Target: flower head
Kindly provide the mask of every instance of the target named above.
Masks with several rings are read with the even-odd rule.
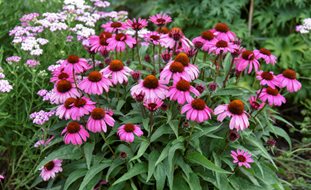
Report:
[[[140,30],[146,27],[148,24],[147,20],[145,19],[137,18],[139,19],[133,18],[135,19],[130,20],[132,19],[128,19],[126,23],[126,25],[136,31]]]
[[[90,69],[91,67],[88,63],[86,59],[80,58],[79,56],[73,55],[69,55],[67,59],[63,61],[61,66],[63,67],[65,72],[68,72],[73,73],[73,72],[77,73],[81,73],[85,71]]]
[[[90,98],[84,97],[79,97],[81,98],[76,98],[73,103],[73,106],[70,111],[71,117],[74,120],[78,120],[82,117],[90,113],[95,107],[95,104],[97,104],[89,99]]]
[[[172,20],[170,16],[164,13],[161,13],[157,14],[152,16],[151,15],[149,19],[150,21],[158,26],[163,26],[171,22],[172,22]]]
[[[118,132],[117,133],[119,136],[121,141],[126,141],[124,142],[132,143],[134,140],[134,134],[139,137],[143,135],[143,133],[139,126],[131,123],[127,123],[127,124],[122,125],[118,128]]]
[[[278,89],[276,88],[266,87],[268,88],[264,88],[261,92],[259,91],[256,93],[259,94],[259,99],[263,102],[269,101],[268,102],[270,106],[276,105],[274,106],[280,106],[287,101],[286,100],[281,94],[280,94]]]
[[[47,181],[51,178],[55,178],[55,174],[60,173],[58,172],[62,172],[62,160],[56,159],[55,159],[51,161],[45,164],[45,165],[40,168],[41,172],[40,174],[41,178],[45,181]]]
[[[265,62],[268,64],[272,64],[273,65],[276,63],[277,59],[277,57],[272,54],[271,53],[268,49],[264,48],[262,48],[258,50],[254,50],[254,53],[257,58],[258,56],[258,59],[262,59],[266,61]]]
[[[197,89],[192,86],[191,86],[190,82],[181,78],[181,79],[174,81],[173,86],[169,87],[169,91],[167,95],[170,99],[178,102],[178,104],[182,105],[186,102],[190,102],[194,99],[193,98],[191,95],[192,92],[195,96],[199,96],[200,94],[200,93]]]
[[[51,101],[56,103],[57,104],[64,103],[66,99],[70,98],[71,97],[76,97],[80,96],[80,94],[77,90],[77,89],[73,87],[73,85],[70,81],[66,80],[59,80],[54,87],[53,92],[53,93],[50,98]]]
[[[112,84],[110,80],[104,75],[97,71],[93,71],[88,74],[88,77],[84,78],[79,84],[79,88],[85,92],[89,94],[95,94],[99,95],[103,94],[103,90],[105,90],[107,92],[109,91],[109,87],[113,85]]]
[[[125,24],[127,23],[120,22],[116,21],[118,22],[114,22],[110,21],[106,23],[101,25],[102,29],[103,27],[106,32],[110,32],[111,33],[120,31],[125,30],[129,27]]]
[[[184,113],[186,113],[186,118],[189,120],[195,121],[199,123],[201,123],[207,120],[211,119],[211,116],[213,112],[206,104],[204,100],[202,99],[196,98],[198,99],[194,99],[190,102],[182,107],[181,111],[182,115]]]
[[[277,77],[275,76],[274,75],[272,71],[258,71],[256,74],[256,79],[260,81],[260,85],[264,86],[265,85],[270,86],[268,87],[274,88],[280,86],[279,83],[279,81]]]
[[[255,110],[259,110],[263,108],[265,104],[264,102],[260,103],[259,102],[256,96],[251,96],[249,99],[250,106]]]
[[[214,34],[218,39],[228,41],[234,41],[236,38],[236,36],[234,32],[230,31],[230,29],[227,24],[223,23],[217,23],[212,31],[213,31]]]
[[[101,54],[105,54],[108,50],[108,44],[107,40],[112,37],[112,34],[109,32],[103,32],[98,36],[94,35],[89,37],[89,41],[90,51],[95,52],[100,52]]]
[[[113,128],[115,121],[112,117],[112,114],[114,113],[107,112],[102,108],[94,108],[92,111],[90,116],[87,122],[87,129],[95,133],[98,132],[106,132],[107,130],[107,125]]]
[[[119,34],[113,34],[113,36],[107,40],[108,44],[109,50],[114,50],[118,52],[124,51],[126,47],[126,45],[130,47],[131,48],[133,48],[134,44],[136,44],[137,43],[135,39],[130,36],[130,35],[122,33],[117,33]]]
[[[84,142],[82,141],[87,141],[87,138],[89,138],[89,134],[84,128],[81,124],[75,121],[73,121],[69,123],[68,124],[64,129],[62,132],[62,135],[64,135],[64,140],[65,144],[81,145]]]
[[[161,99],[157,98],[155,99],[148,99],[144,100],[144,103],[143,103],[146,108],[150,111],[153,112],[155,111],[163,105],[163,101]]]
[[[155,31],[151,32],[148,32],[148,33],[144,35],[144,40],[148,43],[155,45],[159,45],[160,44],[161,34],[157,32],[153,32]]]
[[[253,51],[248,50],[244,50],[240,55],[240,56],[235,59],[236,65],[237,70],[240,71],[244,71],[248,66],[248,73],[251,73],[252,69],[255,68],[253,69],[257,72],[260,66],[260,65],[258,61],[258,56],[257,58]]]
[[[100,71],[102,74],[110,78],[111,82],[115,85],[118,84],[122,84],[127,82],[128,81],[128,77],[131,73],[132,71],[129,67],[125,66],[121,60],[119,60],[115,59],[117,60],[112,60],[109,65]]]
[[[252,158],[251,159],[252,155],[246,151],[242,150],[237,149],[239,150],[235,151],[231,151],[231,156],[233,159],[233,163],[238,164],[239,167],[245,166],[247,168],[251,168],[250,163],[253,163],[254,162]]]
[[[286,88],[290,93],[299,91],[300,90],[302,85],[301,84],[296,78],[296,72],[294,70],[290,69],[287,69],[283,71],[281,75],[280,73],[277,77],[279,81],[280,85],[281,88],[287,87]]]

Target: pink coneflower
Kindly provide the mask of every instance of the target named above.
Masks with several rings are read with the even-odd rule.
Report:
[[[150,16],[149,20],[153,23],[160,27],[165,25],[171,22],[172,22],[172,20],[170,16],[166,14],[162,13],[157,14],[152,16]]]
[[[217,23],[212,31],[217,38],[218,39],[226,41],[234,41],[236,38],[236,36],[234,32],[230,31],[230,28],[224,23]]]
[[[45,164],[45,165],[40,168],[41,172],[40,174],[41,178],[45,181],[47,181],[51,178],[55,178],[55,174],[60,173],[58,172],[62,172],[62,160],[56,159],[55,159],[51,161]]]
[[[2,175],[0,175],[0,182],[6,178]]]
[[[284,104],[286,101],[286,99],[280,94],[278,89],[269,87],[262,89],[262,92],[258,91],[257,94],[260,93],[259,98],[262,102],[264,102],[268,101],[269,105],[271,106],[275,105],[276,106],[281,106],[283,102]]]
[[[280,85],[281,89],[282,88],[286,87],[288,91],[292,93],[292,92],[296,92],[300,90],[302,85],[301,84],[296,78],[296,73],[295,71],[290,69],[287,69],[283,71],[281,75],[280,73],[277,77],[279,81]]]
[[[129,123],[122,125],[118,128],[118,132],[117,133],[119,136],[121,141],[126,141],[124,142],[132,143],[134,140],[134,134],[139,137],[143,135],[143,133],[139,126],[140,125],[136,125]]]
[[[279,81],[276,76],[275,77],[272,71],[258,71],[256,74],[256,79],[260,81],[260,85],[264,86],[265,85],[270,86],[268,87],[274,88],[278,86],[280,86]]]
[[[257,110],[259,110],[263,108],[265,104],[264,102],[260,103],[259,102],[257,98],[255,97],[257,96],[251,96],[249,99],[250,106],[254,109]]]
[[[160,74],[160,79],[166,82],[166,83],[170,83],[169,82],[171,78],[174,80],[178,80],[182,77],[186,80],[191,81],[191,78],[185,70],[185,69],[182,63],[175,61],[172,62],[166,65]]]
[[[247,66],[249,67],[248,72],[248,73],[252,73],[251,72],[254,66],[254,70],[257,72],[260,66],[260,65],[257,59],[258,59],[253,52],[253,51],[248,50],[244,50],[236,60],[236,66],[238,71],[240,71],[240,72],[245,70]]]
[[[148,24],[147,20],[145,19],[138,18],[138,19],[135,18],[131,20],[129,18],[126,22],[126,25],[136,31],[140,30],[146,27]]]
[[[194,99],[190,102],[182,107],[181,114],[186,113],[186,118],[189,120],[195,121],[199,123],[201,123],[207,120],[211,119],[211,116],[213,112],[206,104],[204,100],[197,98],[198,99]]]
[[[64,139],[65,144],[70,144],[70,143],[74,145],[81,145],[82,143],[87,141],[87,138],[89,138],[89,134],[84,128],[82,125],[75,121],[73,121],[69,123],[62,132],[62,135],[65,134]]]
[[[61,119],[65,118],[63,119],[67,120],[71,118],[71,116],[72,108],[74,107],[74,103],[76,100],[77,99],[71,97],[67,99],[66,99],[64,103],[58,106],[57,110],[56,108],[56,113],[55,115],[59,117]]]
[[[258,56],[258,59],[264,59],[267,64],[271,64],[274,65],[276,63],[277,59],[277,57],[271,54],[271,53],[268,49],[262,48],[259,50],[254,50],[254,53],[257,58]]]
[[[190,82],[186,81],[188,80],[181,79],[179,80],[174,82],[173,86],[170,87],[168,92],[167,97],[170,97],[170,101],[171,100],[177,101],[180,105],[183,105],[187,100],[187,102],[191,102],[193,99],[193,98],[190,93],[192,93],[197,96],[201,95],[200,94],[200,93],[197,89],[190,85]]]
[[[115,120],[111,117],[113,113],[107,112],[102,108],[94,108],[91,113],[91,115],[88,120],[87,123],[87,129],[93,132],[93,133],[100,132],[106,132],[107,130],[107,125],[111,127],[113,127],[115,122]]]
[[[157,32],[151,31],[153,32],[150,32],[144,35],[144,40],[149,43],[154,45],[158,45],[160,44],[161,34],[160,34]]]
[[[235,50],[239,47],[233,43],[228,41],[217,39],[210,43],[212,45],[209,48],[209,53],[213,53],[217,55],[222,53],[225,54],[229,52],[231,53],[235,52]]]
[[[186,49],[184,48],[189,48],[194,45],[192,43],[188,38],[187,39],[184,35],[181,29],[176,27],[173,27],[168,34],[165,34],[161,36],[160,42],[164,47],[172,49],[181,48]]]
[[[146,108],[150,111],[153,112],[155,111],[162,106],[164,102],[161,99],[157,98],[155,99],[148,99],[144,100],[144,103],[143,103]]]
[[[112,84],[116,85],[117,84],[122,84],[127,82],[128,81],[128,77],[132,71],[129,67],[125,66],[124,67],[123,61],[115,59],[117,60],[112,60],[109,65],[100,71],[102,74],[110,78],[111,78],[111,80]]]
[[[190,63],[190,60],[187,54],[182,52],[183,53],[179,53],[175,58],[174,61],[177,62],[181,62],[184,67],[185,72],[187,73],[191,80],[193,80],[197,78],[198,78],[199,72],[198,68],[197,66]],[[173,63],[171,62],[167,64]]]
[[[114,22],[110,21],[106,23],[101,25],[102,28],[104,28],[105,32],[111,32],[109,33],[118,32],[121,30],[126,30],[128,28],[126,24],[122,22]]]
[[[67,80],[73,83],[74,81],[73,74],[72,72],[64,71],[64,68],[63,67],[59,67],[52,72],[52,76],[50,80],[53,83],[57,82],[61,80]]]
[[[245,166],[247,168],[251,168],[250,163],[253,163],[254,162],[252,158],[251,159],[252,155],[246,151],[242,150],[237,149],[239,150],[235,151],[231,151],[231,156],[234,160],[233,159],[233,163],[238,164],[239,167]]]
[[[114,50],[118,52],[124,51],[126,47],[126,45],[130,47],[131,48],[133,48],[134,44],[136,44],[136,40],[129,35],[121,33],[117,33],[119,34],[115,34],[110,38],[106,41],[110,44],[108,46],[110,50]]]
[[[163,60],[165,63],[169,62],[172,56],[172,52],[171,52],[167,50],[163,51],[165,52],[162,52],[161,56]]]
[[[89,41],[90,51],[97,52],[101,52],[99,53],[105,54],[108,49],[108,44],[107,40],[112,37],[112,34],[108,32],[103,32],[98,36],[94,35],[89,37]]]
[[[144,99],[154,99],[158,98],[163,100],[164,99],[165,99],[167,91],[167,86],[165,86],[165,82],[161,80],[159,80],[153,75],[148,75],[148,76],[143,79],[145,80],[140,80],[139,84],[136,85],[131,88],[131,94],[133,98],[137,95],[140,94],[144,94]]]
[[[220,105],[216,107],[214,113],[219,116],[217,116],[217,120],[221,122],[227,117],[231,117],[229,127],[231,130],[235,128],[238,131],[243,130],[249,127],[249,123],[247,114],[245,110],[244,109],[244,103],[240,100],[233,100],[228,104]]]
[[[50,98],[51,101],[56,103],[57,104],[64,103],[66,99],[70,98],[71,97],[76,97],[80,96],[80,93],[76,90],[78,89],[74,88],[71,82],[67,80],[61,80],[57,82],[55,86],[54,85],[53,93]]]
[[[95,94],[99,95],[103,94],[103,90],[105,90],[107,92],[109,91],[109,87],[113,85],[112,84],[111,81],[99,72],[97,71],[93,71],[89,73],[88,77],[84,78],[79,84],[79,88],[85,92],[89,94]]]
[[[85,115],[89,114],[95,107],[95,105],[96,103],[91,101],[89,98],[86,97],[76,98],[73,104],[74,105],[71,109],[70,114],[71,112],[71,118],[74,120],[78,120]]]
[[[78,56],[74,55],[69,55],[67,59],[63,61],[61,66],[63,67],[65,72],[68,72],[73,73],[73,70],[76,73],[80,73],[84,72],[92,67],[88,64],[88,63],[86,59],[80,58]]]
[[[54,138],[54,136],[52,136],[46,140],[42,139],[37,141],[34,145],[35,148],[37,148],[41,146],[47,146]]]
[[[208,51],[211,46],[212,46],[212,42],[216,40],[214,35],[212,31],[205,31],[201,33],[201,35],[193,39],[192,41],[195,46],[195,47],[199,48],[203,47],[201,48],[205,51]]]
[[[132,70],[131,75],[134,81],[138,81],[139,80],[141,76],[141,72],[139,71],[133,71]]]

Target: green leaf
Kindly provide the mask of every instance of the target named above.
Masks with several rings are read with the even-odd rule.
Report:
[[[72,148],[75,147],[70,145],[66,145],[56,150],[51,153],[44,159],[43,159],[37,167],[36,170],[40,170],[38,169],[47,163],[55,159],[63,159],[61,160],[70,159],[70,160],[79,159],[81,157],[81,153],[80,149]]]
[[[168,156],[169,148],[170,148],[170,144],[167,144],[165,148],[164,148],[155,164],[156,165],[157,165],[161,162]]]
[[[106,176],[106,181],[108,181],[110,175],[113,171],[113,170],[121,165],[126,161],[122,159],[117,159],[113,160],[113,161],[108,170]]]
[[[186,157],[189,161],[193,163],[198,164],[210,170],[220,173],[230,174],[231,173],[217,166],[212,162],[209,160],[204,156],[198,152],[193,152],[189,154]]]
[[[285,131],[281,128],[271,125],[271,130],[269,131],[273,133],[277,136],[280,136],[284,138],[288,143],[290,147],[290,149],[292,149],[292,145],[291,140],[286,131]]]
[[[92,159],[93,154],[92,156],[92,154],[94,149],[95,143],[85,143],[84,147],[83,148],[86,161],[87,167],[89,170],[90,168],[91,163]]]
[[[79,188],[79,190],[84,190],[85,188],[92,179],[100,172],[111,165],[111,160],[104,160],[102,163],[92,166],[88,171],[83,180]]]
[[[64,190],[67,190],[71,184],[77,180],[78,179],[85,175],[87,171],[86,169],[80,169],[73,171],[67,178],[65,183],[64,186]]]
[[[166,168],[165,168],[163,163],[160,163],[156,168],[154,174],[154,176],[156,180],[156,189],[159,190],[163,190],[164,188],[166,177]]]
[[[124,100],[120,99],[119,101],[118,99],[118,103],[116,109],[118,111],[120,111],[123,106],[126,102]]]
[[[151,142],[153,142],[163,135],[166,134],[173,134],[172,130],[171,130],[166,126],[164,125],[160,127],[152,134],[150,141]]]
[[[178,138],[178,122],[180,121],[177,120],[173,120],[175,121],[171,121],[170,120],[169,125],[175,134],[176,138]]]
[[[145,152],[149,146],[150,144],[150,142],[146,141],[142,141],[142,144],[141,142],[140,147],[137,153],[137,155],[133,157],[130,161],[136,160],[137,159],[141,157]]]
[[[154,150],[149,154],[148,159],[148,174],[146,182],[148,182],[152,176],[155,170],[155,164],[160,153],[156,150]]]
[[[188,182],[188,186],[189,185],[191,190],[202,190],[202,188],[200,184],[200,180],[198,176],[196,174],[192,173],[190,173],[190,178],[188,179],[184,177],[184,179]]]
[[[147,167],[146,165],[142,163],[137,163],[139,164],[135,164],[134,167],[130,168],[128,172],[126,173],[116,181],[112,184],[114,185],[132,178],[133,177],[143,173],[147,172]]]

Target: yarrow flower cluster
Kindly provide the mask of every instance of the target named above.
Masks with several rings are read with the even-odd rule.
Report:
[[[296,31],[301,33],[304,34],[309,33],[311,30],[311,18],[307,18],[303,20],[302,25],[297,25],[296,27]]]
[[[38,112],[32,112],[34,113],[30,114],[30,119],[32,119],[34,124],[41,125],[42,125],[48,121],[49,121],[50,117],[52,117],[55,113],[55,111],[54,110],[47,112],[43,110],[42,110]]]
[[[9,82],[9,81],[5,79],[5,74],[2,72],[4,71],[2,67],[0,67],[0,92],[2,93],[6,93],[10,92],[13,88],[13,87]]]

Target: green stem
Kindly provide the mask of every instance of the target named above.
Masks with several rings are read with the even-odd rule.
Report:
[[[101,135],[103,138],[103,139],[107,145],[113,155],[113,157],[115,157],[115,153],[111,147],[108,143],[104,133],[101,133]]]
[[[226,82],[228,81],[231,71],[233,67],[234,61],[234,56],[232,56],[232,58],[229,69],[224,81],[223,82],[223,88],[227,87],[226,86]]]
[[[150,126],[150,131],[148,136],[150,137],[152,133],[154,124],[154,115],[152,111],[150,111],[149,118],[150,116],[149,128]]]

